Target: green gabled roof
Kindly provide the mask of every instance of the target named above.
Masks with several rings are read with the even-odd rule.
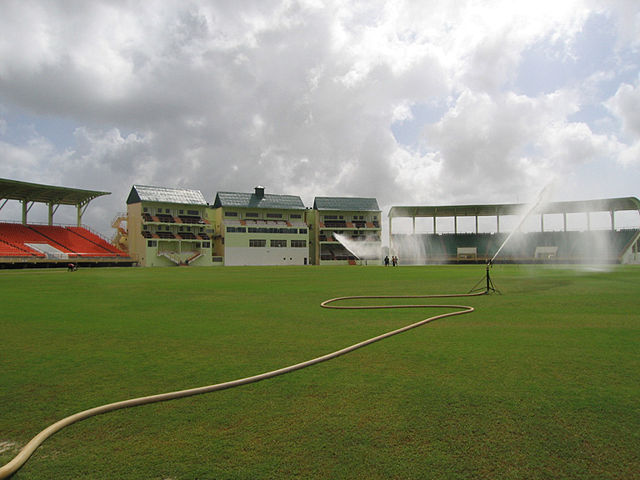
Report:
[[[313,209],[319,210],[344,211],[380,211],[376,198],[350,197],[315,197]]]
[[[109,195],[110,192],[88,190],[40,184],[4,179],[0,179],[0,199],[19,200],[30,202],[47,203],[58,205],[85,205],[95,198],[105,195]]]
[[[189,205],[208,205],[203,195],[199,190],[181,189],[163,187],[139,185],[133,185],[126,203],[129,204],[140,203],[141,201],[150,202],[171,203]]]
[[[304,210],[305,206],[299,196],[270,194],[257,195],[256,193],[226,192],[218,192],[215,199],[214,208],[226,207],[268,209]]]

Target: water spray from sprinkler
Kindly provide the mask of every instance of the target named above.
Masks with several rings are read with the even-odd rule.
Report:
[[[359,260],[367,261],[368,260],[380,260],[381,255],[379,242],[368,237],[363,241],[352,239],[345,235],[333,232],[333,237],[350,253]]]
[[[489,264],[492,264],[503,248],[510,240],[514,234],[518,232],[524,223],[532,213],[544,203],[548,202],[553,190],[553,181],[544,187],[539,194],[535,202],[530,205],[522,216],[516,228],[512,230],[493,256],[489,261]]]
[[[490,275],[490,270],[495,260],[501,252],[504,247],[510,240],[520,229],[529,216],[544,203],[548,202],[552,194],[554,185],[553,182],[549,182],[540,192],[535,202],[530,205],[522,216],[516,228],[512,230],[505,240],[500,246],[491,259],[487,260],[485,277],[478,282],[472,289],[470,292],[481,291],[482,288],[478,289],[478,285],[483,282],[486,282],[485,291],[486,294],[492,293],[500,293],[495,287]]]

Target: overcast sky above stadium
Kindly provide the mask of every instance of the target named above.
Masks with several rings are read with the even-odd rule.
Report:
[[[125,210],[125,199],[133,183],[199,189],[211,203],[217,190],[250,191],[257,184],[265,185],[268,193],[297,194],[311,207],[314,196],[375,196],[385,211],[390,205],[528,202],[550,181],[556,180],[555,200],[567,200],[640,195],[640,4],[637,0],[437,1],[278,1],[258,0],[58,1],[2,0],[0,10],[0,178],[110,191],[113,195],[94,200],[84,220],[106,234],[113,214]],[[76,211],[58,213],[55,220],[73,219]],[[7,205],[0,215],[4,220],[13,207]],[[34,216],[47,214],[34,207]]]

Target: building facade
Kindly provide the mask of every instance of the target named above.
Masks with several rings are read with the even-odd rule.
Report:
[[[329,264],[356,264],[379,263],[381,255],[381,211],[375,198],[349,197],[315,197],[313,208],[307,212],[307,220],[310,230],[310,253],[312,263],[316,265]]]
[[[247,265],[307,265],[309,261],[309,233],[305,218],[305,207],[299,196],[266,194],[263,187],[256,187],[253,193],[229,192],[218,192],[215,199],[209,218],[214,227],[213,246],[213,254],[217,257],[223,257],[225,266]]]
[[[199,190],[194,190],[138,185],[133,185],[127,200],[127,238],[130,256],[141,266],[197,265],[202,266],[210,266],[214,264],[212,254],[212,227],[207,218],[207,203]]]

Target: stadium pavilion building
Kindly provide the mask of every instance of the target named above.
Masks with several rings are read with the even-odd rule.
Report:
[[[116,247],[82,223],[83,214],[92,200],[111,193],[107,192],[38,184],[5,179],[0,179],[0,211],[4,208],[9,201],[17,201],[21,203],[22,218],[20,222],[0,222],[0,268],[50,267],[74,265],[97,266],[131,266],[134,262],[128,253]],[[54,215],[62,205],[76,207],[76,224],[67,226],[54,224]],[[27,221],[29,212],[35,203],[46,204],[48,208],[47,224],[40,224]]]
[[[355,264],[360,261],[379,261],[382,249],[381,240],[381,211],[375,198],[343,197],[315,197],[313,209],[308,212],[307,219],[311,232],[310,239],[310,252],[312,263],[317,265],[326,264]],[[361,246],[361,250],[367,253],[356,256],[359,252],[350,251],[336,236],[341,236],[346,239],[348,243]]]
[[[349,240],[361,242],[378,252],[375,256],[378,260],[381,247],[381,212],[375,198],[344,197],[316,197],[313,209],[306,208],[299,196],[266,193],[264,187],[256,187],[252,193],[219,191],[212,205],[207,204],[201,192],[196,190],[134,185],[127,200],[126,231],[119,224],[124,217],[117,217],[118,242],[128,245],[130,254],[141,266],[192,265],[210,266],[340,264],[360,264],[363,260],[345,248],[335,237],[338,233]]]
[[[180,189],[140,185],[133,185],[127,200],[127,241],[130,254],[141,266],[193,265],[208,266],[213,265],[212,246],[212,227],[207,217],[208,205],[202,193],[198,190]]]
[[[640,264],[640,228],[616,228],[616,212],[634,212],[640,215],[640,200],[634,197],[544,203],[530,212],[531,218],[539,220],[539,230],[524,232],[505,244],[496,261],[512,263],[612,263]],[[520,217],[527,208],[525,204],[487,204],[480,205],[420,206],[393,206],[389,213],[389,226],[390,250],[402,258],[404,263],[423,264],[454,263],[485,263],[494,257],[509,235],[501,230],[501,220],[505,217]],[[392,229],[394,218],[412,218],[412,232],[408,234],[393,234]],[[609,215],[609,228],[596,230],[591,228],[591,214],[604,214]],[[433,227],[431,233],[416,233],[416,218],[431,218]],[[569,230],[568,219],[570,215],[584,218],[587,230]],[[474,218],[475,228],[472,232],[459,232],[458,227],[459,218]],[[479,221],[481,219],[493,219],[494,227],[492,233],[479,232]],[[449,219],[454,231],[438,233],[437,226],[439,219]],[[553,217],[559,221],[560,228],[549,230],[548,225]]]
[[[214,226],[214,254],[223,258],[225,265],[307,265],[309,261],[308,238],[308,227],[305,221],[305,207],[300,197],[292,195],[266,194],[264,187],[255,187],[254,193],[228,192],[217,192],[211,213]]]
[[[269,194],[260,186],[250,193],[220,191],[210,205],[199,190],[133,185],[126,201],[128,212],[117,215],[113,223],[116,233],[111,243],[82,224],[82,217],[91,201],[110,192],[45,185],[0,179],[0,212],[9,201],[21,202],[22,221],[0,221],[0,268],[79,265],[94,266],[130,265],[153,266],[188,265],[204,266],[237,265],[376,264],[381,252],[381,213],[376,198],[346,197],[316,197],[312,208],[306,208],[299,196]],[[522,233],[505,244],[510,232],[505,232],[502,224],[519,217],[526,206],[519,204],[427,206],[393,206],[389,212],[389,254],[400,257],[401,264],[482,263],[492,259],[504,244],[497,261],[516,263],[613,263],[640,264],[640,200],[634,197],[546,203],[531,212],[531,218],[539,217],[539,230]],[[54,216],[60,206],[75,206],[78,221],[73,225],[54,225]],[[48,205],[47,224],[28,222],[29,211],[36,202]],[[412,233],[394,233],[392,227],[395,218],[412,219]],[[636,226],[619,229],[617,222],[619,212],[631,213]],[[433,227],[430,233],[416,233],[416,219],[431,219]],[[568,216],[577,216],[586,219],[586,229],[570,230]],[[591,229],[591,219],[594,214],[601,220],[609,214],[608,228]],[[458,227],[459,220],[468,225],[470,218],[475,220],[475,230],[462,232]],[[494,225],[489,232],[480,232],[479,223]],[[439,228],[443,221],[453,225],[453,229]]]

